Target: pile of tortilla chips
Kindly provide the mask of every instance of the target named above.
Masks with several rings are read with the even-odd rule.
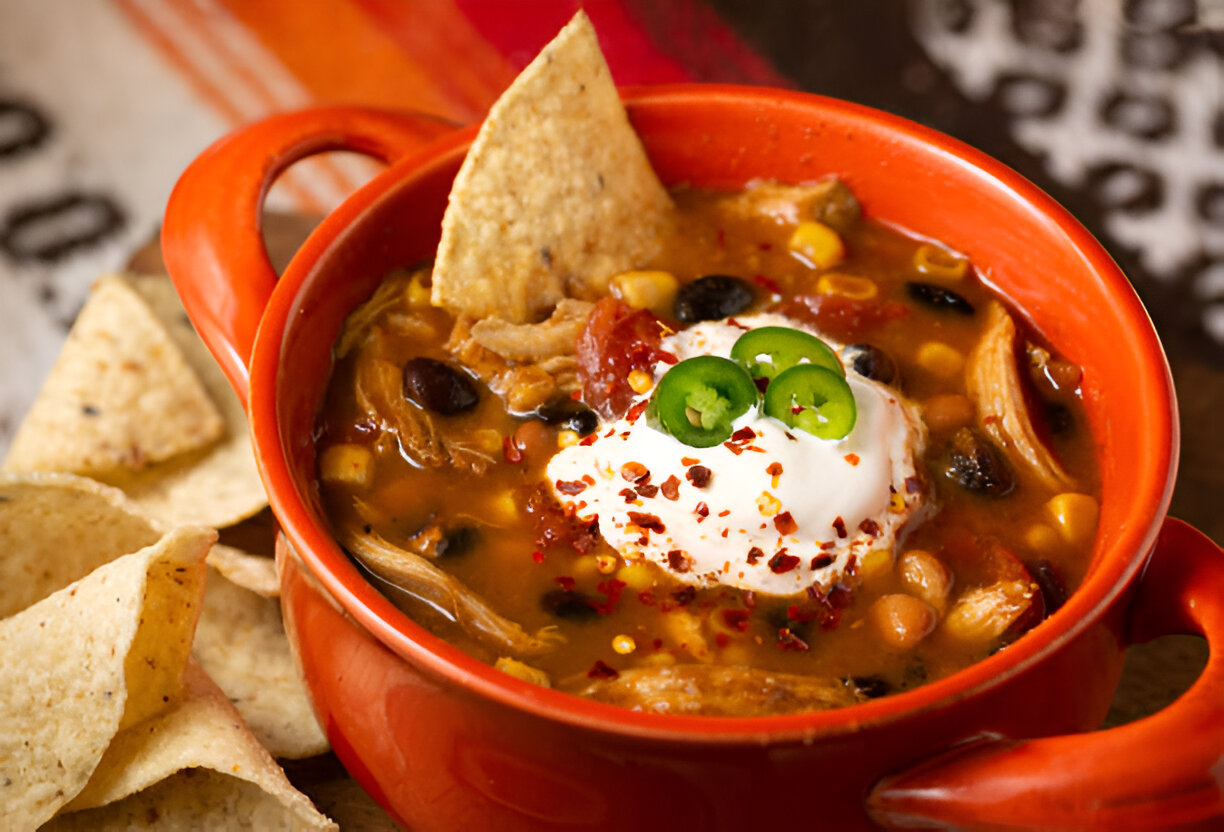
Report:
[[[4,829],[71,828],[311,829],[335,827],[288,780],[275,759],[301,759],[327,750],[299,679],[280,618],[275,567],[268,551],[250,552],[231,544],[266,510],[241,404],[192,328],[167,278],[113,275],[100,278],[13,443],[0,475],[0,820]],[[432,279],[433,302],[455,313],[516,326],[534,325],[565,299],[592,300],[606,293],[612,275],[638,266],[652,254],[673,208],[625,114],[589,20],[580,11],[494,106],[455,183]]]
[[[168,278],[110,275],[97,281],[40,393],[16,435],[0,478],[0,813],[5,829],[66,828],[335,828],[286,778],[276,760],[306,758],[328,750],[290,653],[277,600],[277,579],[269,545],[250,552],[215,541],[265,512],[266,498],[256,470],[241,404],[190,325]]]

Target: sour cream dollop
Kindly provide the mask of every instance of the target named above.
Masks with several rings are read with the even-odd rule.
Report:
[[[926,440],[916,409],[889,387],[849,372],[847,378],[859,412],[853,430],[841,440],[825,440],[779,422],[754,407],[735,421],[733,439],[710,448],[693,448],[648,424],[642,407],[631,407],[628,415],[554,455],[546,471],[557,498],[583,518],[597,517],[601,534],[628,562],[648,558],[683,581],[698,586],[724,585],[775,595],[793,595],[814,585],[826,590],[872,549],[891,549],[904,523],[921,507],[923,495],[914,463]],[[682,360],[700,355],[729,357],[732,346],[747,327],[778,326],[805,329],[799,322],[777,315],[753,315],[726,321],[703,322],[663,339],[662,348]],[[655,385],[671,365],[661,362],[653,368]]]

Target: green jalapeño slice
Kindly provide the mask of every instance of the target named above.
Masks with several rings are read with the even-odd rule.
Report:
[[[823,439],[842,439],[851,432],[857,419],[857,409],[853,393],[844,377],[825,367],[812,364],[799,364],[781,372],[771,381],[765,391],[764,402],[765,413],[791,427],[798,428]]]
[[[844,377],[844,368],[834,351],[819,338],[801,330],[778,326],[767,326],[750,330],[739,337],[731,351],[731,358],[740,364],[755,378],[773,379],[786,370],[805,363],[826,368]]]
[[[654,415],[665,431],[683,443],[693,447],[710,447],[725,441],[732,435],[732,422],[756,404],[758,396],[756,385],[741,366],[730,360],[715,356],[698,356],[680,362],[669,369],[658,383],[652,401]]]

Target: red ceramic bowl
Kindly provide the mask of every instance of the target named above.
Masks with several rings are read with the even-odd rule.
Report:
[[[169,269],[198,329],[248,403],[254,445],[273,509],[284,531],[279,559],[286,622],[319,717],[341,761],[389,812],[412,829],[779,829],[890,826],[1108,827],[1207,822],[1224,814],[1217,765],[1224,752],[1224,657],[1224,558],[1214,543],[1166,514],[1178,450],[1174,393],[1157,335],[1123,274],[1084,229],[1042,192],[1005,167],[944,135],[860,106],[799,93],[729,87],[679,86],[626,91],[629,114],[664,182],[735,187],[760,176],[794,183],[837,173],[855,190],[868,214],[944,241],[967,254],[1084,373],[1084,398],[1098,448],[1103,484],[1099,532],[1089,576],[1065,606],[1011,647],[962,672],[906,693],[838,711],[762,718],[691,718],[631,712],[523,683],[464,655],[414,624],[364,580],[327,531],[316,488],[312,431],[340,324],[390,269],[432,257],[450,186],[474,131],[451,132],[424,118],[352,109],[325,109],[272,118],[222,140],[188,168],[170,200],[162,240]],[[277,281],[262,249],[258,220],[265,190],[280,170],[305,155],[327,149],[358,150],[392,165],[327,217]],[[1213,654],[1203,678],[1170,708],[1140,722],[1096,734],[1120,673],[1127,643],[1183,630],[1207,635]]]

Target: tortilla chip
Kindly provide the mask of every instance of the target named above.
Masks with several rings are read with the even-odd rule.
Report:
[[[309,800],[292,786],[278,765],[247,729],[225,694],[198,665],[190,663],[183,674],[184,696],[175,706],[115,737],[86,788],[66,807],[69,813],[94,809],[75,817],[70,813],[48,828],[104,828],[156,818],[156,828],[213,829],[333,829],[337,826],[315,810]]]
[[[140,468],[209,445],[225,431],[222,417],[184,357],[140,296],[121,280],[108,276],[96,282],[39,394],[13,440],[5,467],[11,470],[66,471],[88,473]]]
[[[83,790],[111,740],[120,730],[153,715],[177,697],[200,606],[205,555],[215,538],[213,530],[188,526],[172,532],[154,544],[106,564],[18,614],[0,622],[0,800],[11,828],[35,828]],[[2,548],[10,555],[21,550],[26,541],[5,539]]]
[[[224,438],[210,448],[134,472],[112,472],[100,478],[121,488],[148,513],[169,526],[196,523],[224,528],[256,514],[267,506],[267,499],[256,464],[249,436],[249,428],[243,405],[205,345],[191,325],[171,282],[162,275],[128,275],[121,278],[144,298],[200,379],[224,419]]]
[[[277,758],[298,759],[324,753],[330,747],[318,724],[292,656],[277,601],[255,594],[212,573],[208,581],[203,610],[195,636],[194,655],[208,674],[227,695],[259,741]]]
[[[589,20],[581,10],[524,70],[493,106],[456,177],[443,223],[432,286],[432,303],[479,318],[500,317],[512,323],[535,323],[566,296],[592,300],[606,293],[608,278],[619,272],[642,265],[656,252],[663,229],[669,223],[672,205],[627,117]]]
[[[159,540],[163,532],[150,520],[142,515],[121,491],[86,478],[67,474],[32,473],[24,474],[0,474],[0,582],[0,618],[11,616],[124,554],[134,552]]]
[[[249,553],[234,547],[218,543],[212,548],[207,558],[207,563],[228,581],[265,598],[274,598],[279,596],[279,581],[274,560],[269,557]]]

